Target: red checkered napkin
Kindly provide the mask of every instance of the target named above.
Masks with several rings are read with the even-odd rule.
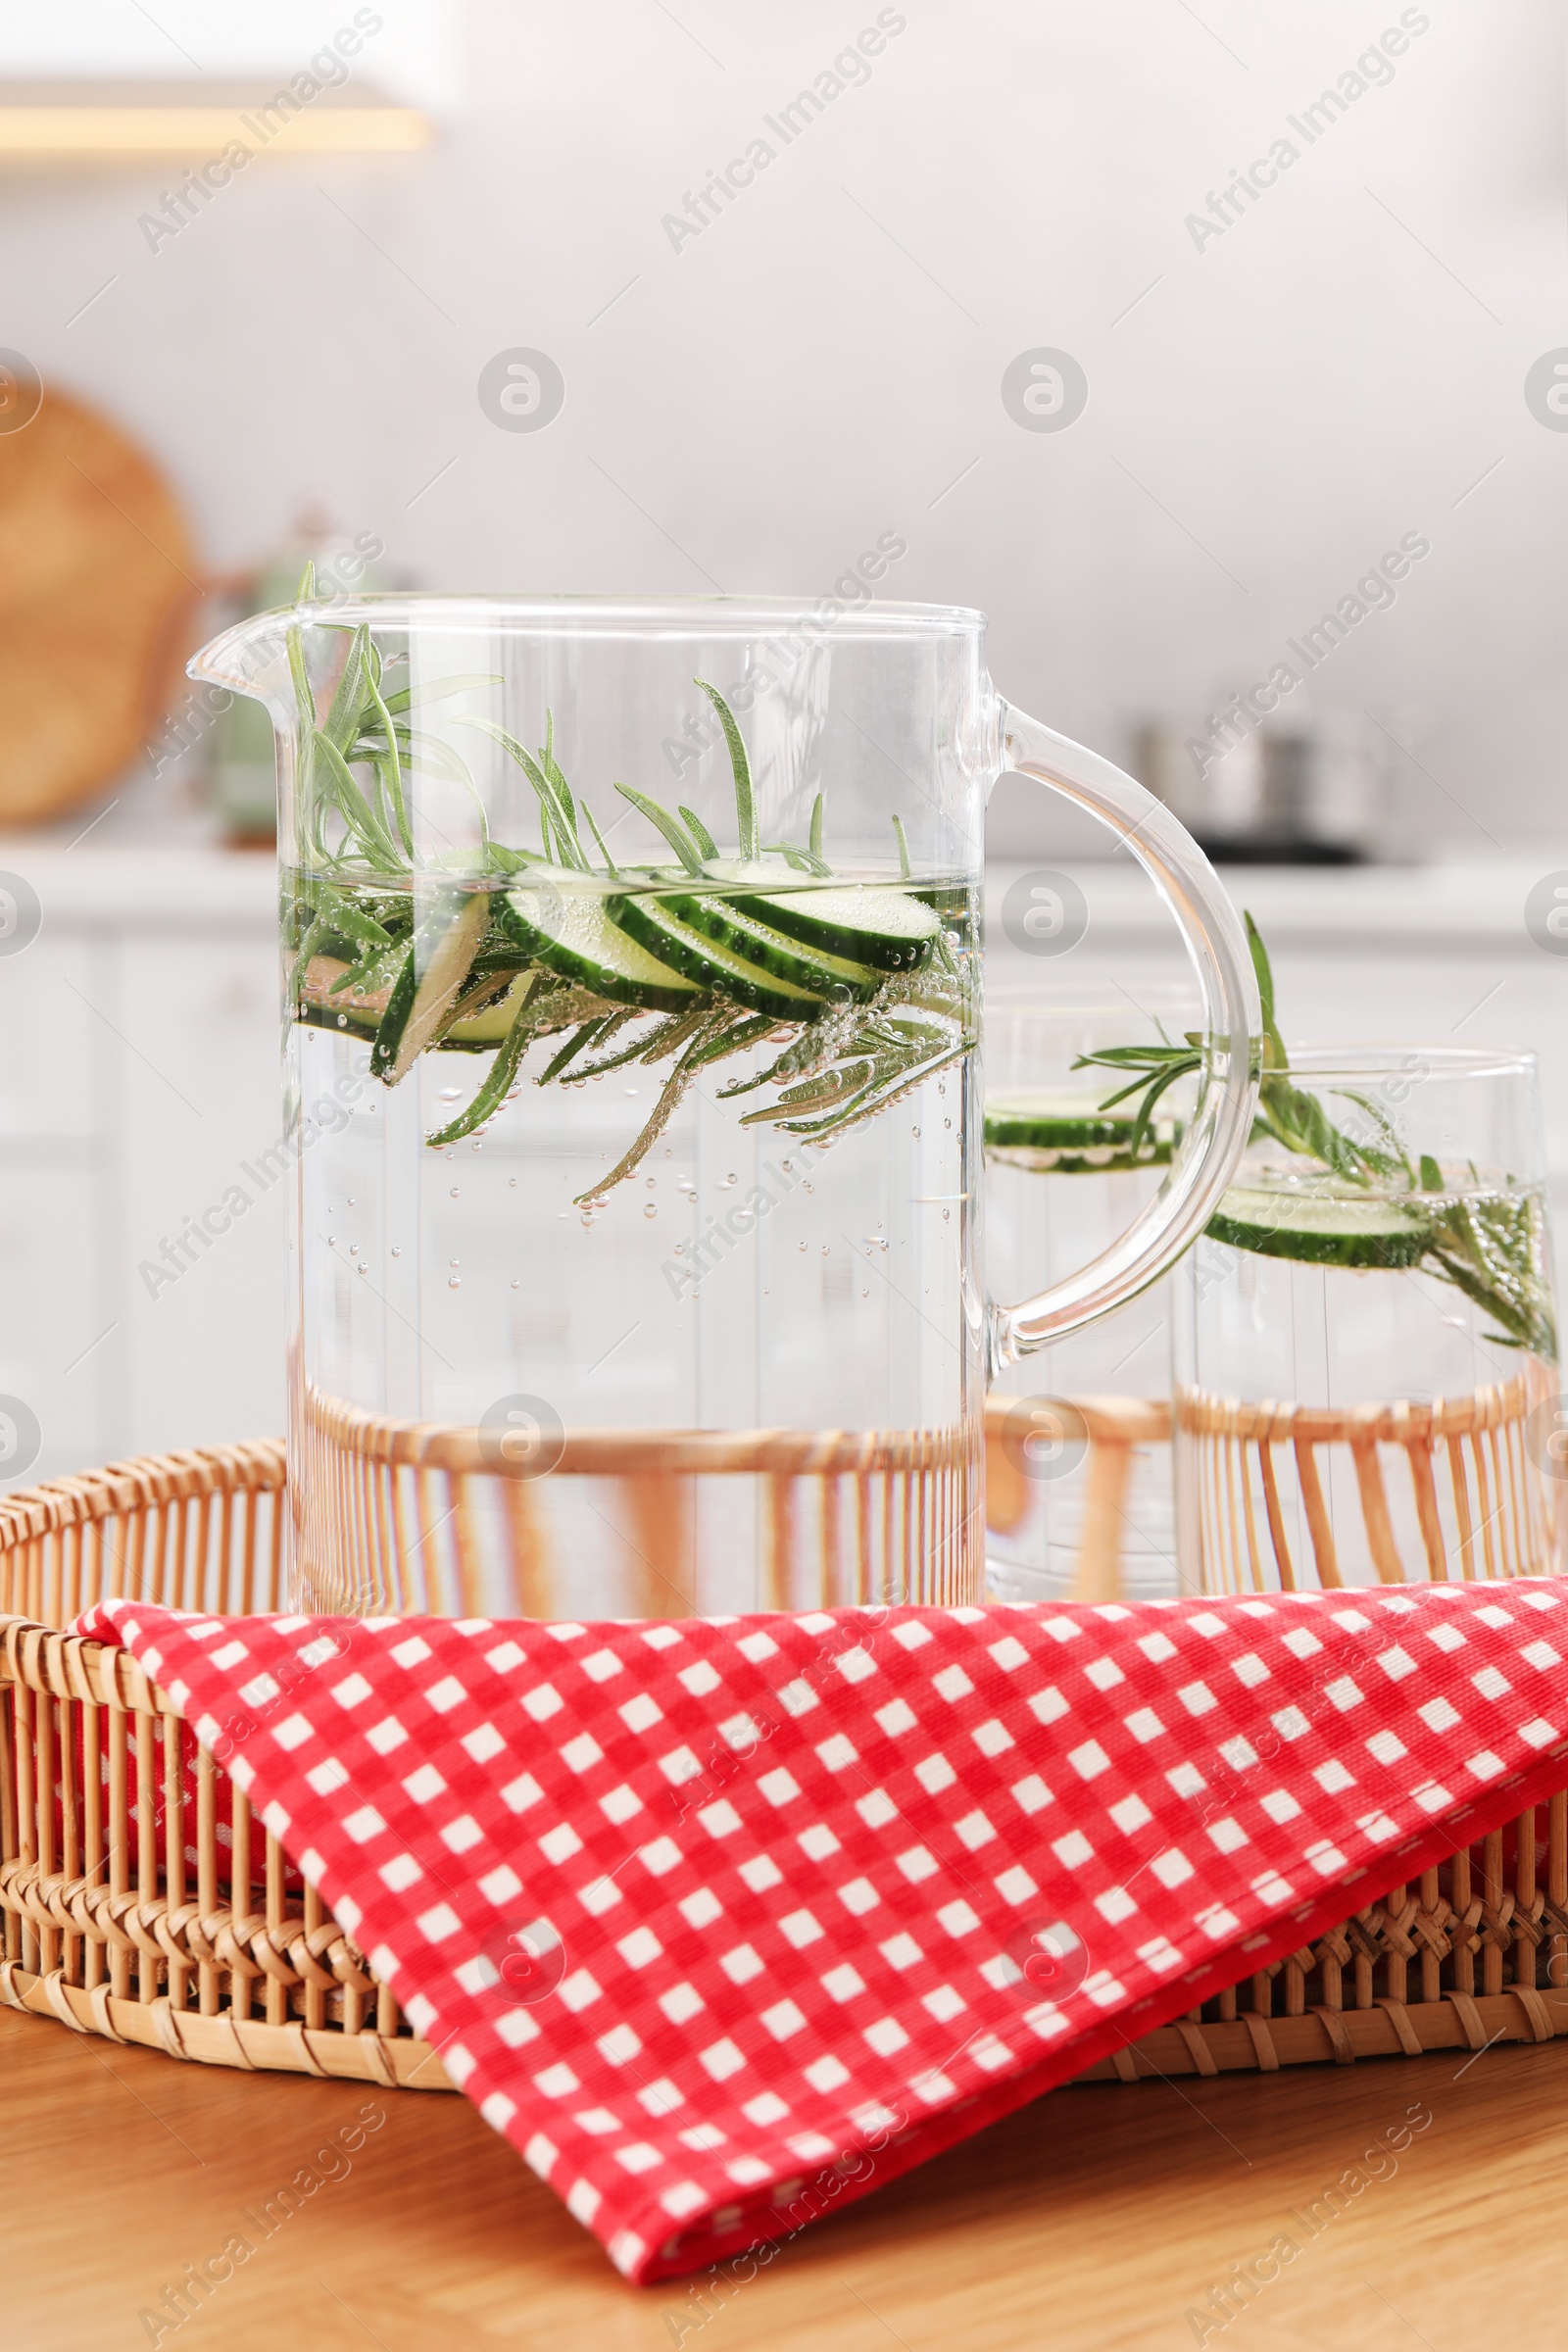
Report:
[[[1568,1782],[1568,1585],[1548,1581],[1119,1606],[858,1611],[648,1624],[191,1617],[122,1599],[91,1611],[76,1629],[126,1643],[172,1695],[441,2055],[448,2072],[635,2280],[672,2277],[779,2235],[883,2182],[1271,1960]]]

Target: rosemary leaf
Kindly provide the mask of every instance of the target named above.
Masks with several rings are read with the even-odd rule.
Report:
[[[427,1146],[437,1149],[467,1136],[493,1116],[505,1101],[532,1033],[527,999],[523,999],[506,1038],[496,1053],[490,1069],[466,1110],[441,1130],[426,1137]]]
[[[607,872],[611,879],[620,879],[619,873],[599,827],[585,799],[579,804],[606,865]]]
[[[373,691],[368,624],[363,624],[354,632],[322,732],[337,753],[344,755],[358,734],[360,717],[369,691]]]
[[[385,757],[375,759],[374,762],[384,801],[387,805],[391,822],[407,856],[412,859],[413,838],[403,786],[401,756],[396,729],[376,680],[368,682],[368,699],[383,731],[386,747]]]
[[[608,1036],[627,1015],[623,1007],[617,1012],[582,1024],[534,1082],[542,1087],[560,1076],[579,1053]]]
[[[718,856],[716,844],[702,821],[692,809],[683,805],[678,805],[678,813],[688,832],[705,859],[716,859]]]
[[[384,697],[385,710],[394,716],[400,716],[410,711],[415,706],[449,699],[474,688],[501,686],[504,681],[499,674],[468,673],[457,675],[416,688],[406,687]]]
[[[656,802],[630,786],[616,781],[614,788],[656,827],[675,851],[689,874],[695,878],[702,876],[703,856],[679,822]]]
[[[760,839],[754,790],[747,753],[733,714],[721,694],[709,682],[697,677],[693,682],[710,698],[719,718],[731,761],[736,801],[739,857],[743,862],[755,862],[760,857]]]
[[[701,1031],[667,1079],[651,1117],[628,1152],[611,1172],[588,1191],[576,1198],[575,1205],[583,1205],[597,1200],[634,1171],[664,1130],[670,1117],[695,1075],[694,1056],[704,1040]],[[709,1014],[709,1021],[723,1017]]]
[[[563,865],[583,872],[589,871],[588,862],[576,839],[574,811],[569,808],[569,794],[564,798],[555,780],[512,734],[489,718],[456,713],[454,723],[472,727],[500,745],[523,770],[540,799],[542,817],[542,831],[547,855],[556,857]],[[552,850],[551,833],[556,836],[556,847]]]

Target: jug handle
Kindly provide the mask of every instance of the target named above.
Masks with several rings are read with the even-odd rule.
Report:
[[[1003,702],[998,712],[1004,765],[1053,788],[1107,825],[1147,871],[1180,929],[1201,988],[1207,1061],[1200,1076],[1198,1100],[1159,1192],[1118,1240],[1081,1270],[1020,1303],[988,1308],[989,1370],[993,1374],[1119,1305],[1163,1275],[1202,1232],[1230,1180],[1250,1135],[1261,1060],[1261,1006],[1247,940],[1235,909],[1207,858],[1167,808],[1105,758],[1066,738]]]

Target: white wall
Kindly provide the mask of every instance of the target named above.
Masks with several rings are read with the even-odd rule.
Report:
[[[1313,681],[1329,700],[1371,707],[1419,751],[1401,766],[1401,840],[1492,854],[1559,832],[1561,547],[1568,442],[1526,410],[1526,369],[1566,336],[1561,14],[1543,0],[1432,0],[1396,70],[1298,159],[1246,218],[1198,250],[1184,220],[1401,17],[1396,0],[1320,0],[1313,7],[1077,0],[900,0],[906,29],[714,223],[674,252],[661,220],[878,16],[872,0],[760,10],[731,0],[595,0],[592,8],[476,0],[464,11],[384,0],[363,72],[438,108],[439,141],[416,158],[258,160],[198,219],[151,252],[137,223],[171,173],[78,171],[0,179],[7,342],[127,419],[174,474],[215,564],[267,552],[303,496],[324,497],[347,529],[378,531],[399,568],[431,584],[609,589],[820,589],[884,528],[908,539],[890,591],[990,609],[995,672],[1008,694],[1076,734],[1122,751],[1133,715],[1250,683],[1404,531],[1426,533],[1432,553]],[[0,64],[12,71],[293,71],[352,11],[344,0],[255,12],[228,0],[163,0],[152,19],[107,2],[26,28],[8,11]],[[514,345],[545,349],[565,374],[565,408],[544,432],[499,431],[475,397],[484,362]],[[1089,375],[1088,411],[1063,433],[1020,430],[998,392],[1007,362],[1038,345],[1066,348]]]

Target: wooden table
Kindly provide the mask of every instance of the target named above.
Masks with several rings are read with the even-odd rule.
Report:
[[[1284,2231],[1303,2249],[1232,2324],[1205,2338],[1229,2352],[1456,2352],[1460,2346],[1560,2347],[1568,2265],[1560,2219],[1568,2157],[1568,2047],[1560,2043],[1170,2083],[1074,2087],[1054,2094],[798,2239],[751,2283],[707,2309],[686,2281],[648,2290],[622,2283],[593,2241],[461,2097],[380,2094],[381,2128],[188,2319],[157,2339],[183,2352],[447,2352],[513,2345],[545,2352],[1135,2352],[1199,2340],[1186,2312]],[[358,2087],[176,2063],[0,2010],[0,2342],[18,2352],[111,2352],[150,2341],[137,2314],[248,2222],[366,2100]],[[1294,2219],[1414,2104],[1432,2116],[1389,2177],[1366,2187],[1313,2237]]]

